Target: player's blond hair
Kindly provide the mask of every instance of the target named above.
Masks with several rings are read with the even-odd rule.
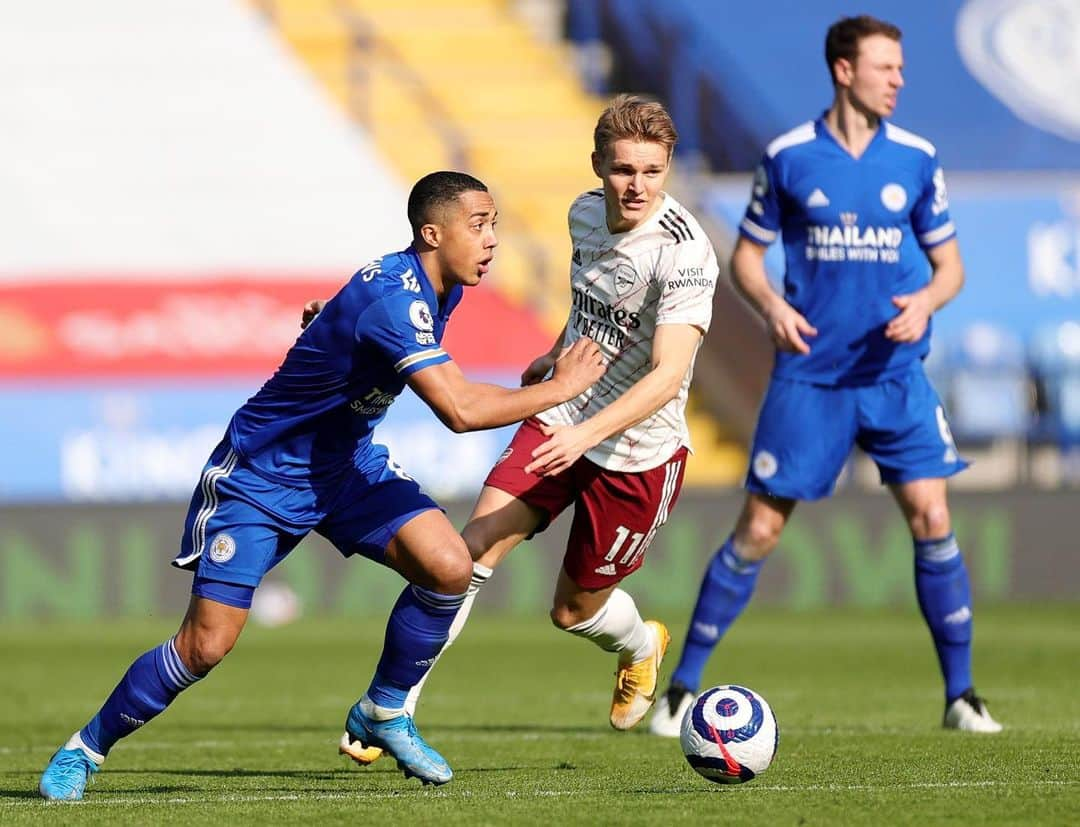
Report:
[[[614,98],[600,116],[594,131],[594,149],[602,154],[611,144],[620,139],[659,143],[666,148],[669,158],[679,138],[670,115],[661,103],[630,94],[620,94]]]

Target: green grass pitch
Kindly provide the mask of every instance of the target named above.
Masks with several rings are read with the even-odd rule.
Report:
[[[641,732],[615,733],[606,724],[614,660],[585,642],[555,631],[544,618],[476,617],[433,675],[417,718],[421,731],[449,760],[457,775],[448,786],[431,790],[406,780],[386,758],[363,770],[335,753],[346,710],[365,687],[380,648],[383,620],[305,620],[281,629],[248,628],[234,653],[202,684],[181,696],[166,714],[117,746],[81,804],[47,804],[36,797],[37,778],[53,749],[92,714],[132,659],[173,631],[159,622],[112,621],[94,625],[0,626],[0,824],[47,823],[169,824],[216,823],[515,824],[1017,825],[1080,824],[1080,605],[978,608],[975,663],[979,689],[1007,730],[996,737],[942,731],[940,683],[927,633],[914,610],[794,613],[753,605],[717,651],[706,673],[707,684],[739,682],[761,691],[776,711],[782,737],[773,767],[751,783],[735,787],[714,786],[691,772],[675,742]],[[683,630],[673,625],[675,639],[664,679],[675,658]]]

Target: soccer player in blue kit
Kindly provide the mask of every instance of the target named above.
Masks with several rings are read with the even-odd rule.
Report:
[[[513,390],[468,381],[441,346],[443,331],[466,286],[477,285],[490,266],[496,245],[494,201],[481,181],[459,172],[435,172],[417,181],[407,203],[414,238],[410,247],[362,267],[302,333],[275,374],[234,416],[207,464],[193,496],[175,566],[195,571],[189,608],[177,634],[137,658],[95,716],[56,752],[40,779],[39,793],[47,799],[80,800],[86,784],[115,743],[161,713],[181,692],[204,677],[232,649],[245,623],[253,595],[262,577],[313,530],[328,538],[344,556],[359,554],[392,567],[409,581],[389,616],[383,651],[370,686],[348,713],[345,728],[354,742],[392,754],[406,775],[434,785],[449,782],[453,773],[443,758],[423,740],[403,708],[408,691],[420,681],[443,646],[470,581],[473,563],[464,542],[440,509],[373,439],[375,427],[407,383],[455,433],[511,424],[579,395],[603,375],[603,360],[594,342],[582,339],[564,353],[549,381]]]
[[[649,725],[652,733],[676,737],[712,649],[748,603],[764,558],[774,549],[797,501],[827,498],[853,446],[857,444],[873,458],[904,515],[913,538],[915,582],[919,605],[931,634],[945,682],[945,727],[990,734],[1001,729],[974,691],[971,672],[972,609],[968,576],[951,526],[945,479],[966,467],[953,442],[941,403],[920,364],[929,351],[930,317],[956,295],[963,284],[963,268],[948,205],[943,173],[932,143],[889,122],[904,82],[900,29],[884,21],[862,16],[840,20],[828,30],[825,51],[834,86],[834,101],[827,113],[776,138],[765,151],[732,258],[733,283],[764,319],[777,348],[775,365],[754,436],[745,502],[734,531],[709,561],[679,663]],[[764,265],[765,250],[782,233],[786,263],[783,297],[770,288]]]

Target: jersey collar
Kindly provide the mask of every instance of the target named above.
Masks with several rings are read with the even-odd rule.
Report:
[[[604,207],[604,217],[601,223],[600,229],[609,237],[615,239],[619,239],[630,236],[646,229],[659,221],[661,217],[669,207],[670,196],[665,191],[661,191],[660,196],[660,203],[657,209],[650,217],[633,229],[617,233],[612,233],[608,227],[606,217],[606,201]]]
[[[834,148],[846,158],[855,163],[866,158],[884,138],[887,121],[883,118],[879,118],[879,124],[874,134],[863,153],[856,159],[838,140],[829,128],[826,122],[827,110],[815,120],[815,134]]]

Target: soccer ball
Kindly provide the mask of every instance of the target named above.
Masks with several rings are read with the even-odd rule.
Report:
[[[752,690],[736,685],[722,685],[705,690],[694,701],[683,718],[680,737],[681,746],[688,762],[697,773],[712,782],[733,784],[749,781],[768,768],[776,752],[779,734],[775,716],[764,698]]]

